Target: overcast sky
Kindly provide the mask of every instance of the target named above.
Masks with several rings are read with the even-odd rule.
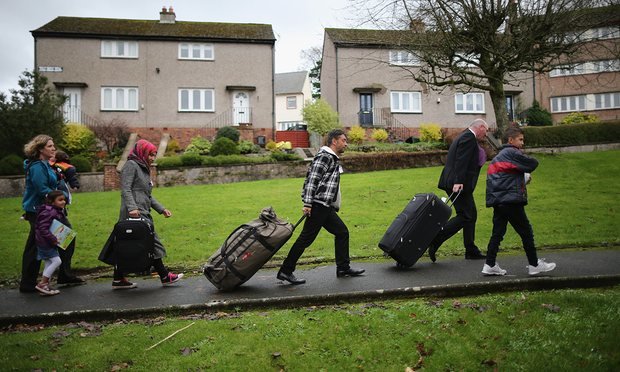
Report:
[[[352,11],[348,0],[169,0],[165,1],[149,0],[107,0],[103,1],[65,0],[9,0],[0,2],[0,12],[2,20],[0,24],[0,49],[2,53],[0,60],[0,91],[9,95],[9,89],[17,88],[17,81],[24,70],[32,71],[34,62],[34,41],[30,31],[38,28],[59,16],[94,17],[109,18],[158,20],[162,6],[173,6],[178,21],[258,23],[271,24],[276,36],[276,73],[302,70],[304,62],[300,57],[301,50],[314,46],[322,46],[323,32],[324,27],[352,27]]]

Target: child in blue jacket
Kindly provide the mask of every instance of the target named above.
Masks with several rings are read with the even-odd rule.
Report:
[[[493,228],[487,251],[486,261],[481,272],[486,275],[506,275],[506,270],[500,268],[496,262],[496,258],[500,244],[506,232],[508,222],[512,225],[516,232],[520,235],[529,264],[527,267],[529,275],[534,275],[552,270],[556,267],[556,263],[547,263],[542,259],[538,259],[534,241],[533,230],[525,212],[525,206],[527,202],[527,192],[526,185],[530,179],[530,175],[538,166],[537,160],[523,153],[524,139],[523,131],[517,127],[511,127],[505,131],[505,138],[507,142],[493,159],[488,167],[487,176],[486,207],[493,207]]]

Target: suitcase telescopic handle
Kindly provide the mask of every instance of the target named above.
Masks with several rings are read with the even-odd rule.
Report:
[[[459,197],[462,190],[463,189],[460,189],[457,194],[453,201],[452,199],[451,199],[454,194],[454,191],[449,195],[448,200],[452,201],[451,202],[451,204],[449,205],[452,209],[452,207],[457,198]]]
[[[298,222],[293,225],[293,229],[294,231],[297,227],[307,216],[306,214],[303,214],[301,218],[298,221]]]

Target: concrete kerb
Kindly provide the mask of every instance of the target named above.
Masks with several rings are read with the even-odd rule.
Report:
[[[522,290],[539,290],[607,287],[620,284],[620,275],[595,275],[578,277],[536,277],[501,281],[409,287],[381,290],[360,291],[345,293],[317,295],[277,297],[254,299],[247,299],[212,301],[201,304],[181,305],[135,309],[105,309],[48,313],[23,316],[0,317],[0,327],[4,328],[19,324],[63,324],[80,321],[111,321],[119,319],[131,319],[165,315],[179,316],[205,312],[231,311],[274,308],[283,308],[299,306],[316,306],[347,303],[358,303],[371,300],[381,300],[430,297],[445,298],[507,292]]]

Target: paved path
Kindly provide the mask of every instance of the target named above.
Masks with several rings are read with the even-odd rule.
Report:
[[[380,260],[376,262],[354,262],[352,266],[366,268],[366,275],[355,278],[336,278],[334,265],[297,270],[296,276],[307,279],[307,284],[295,286],[283,283],[275,278],[276,270],[262,270],[241,287],[232,292],[220,292],[202,276],[194,276],[183,280],[174,286],[162,287],[157,278],[135,278],[139,288],[114,292],[111,288],[111,281],[90,281],[87,285],[63,288],[58,296],[44,297],[34,294],[23,294],[14,289],[0,291],[2,298],[0,302],[0,325],[49,321],[60,322],[80,320],[143,316],[167,311],[181,313],[255,307],[305,305],[384,298],[426,296],[456,296],[512,290],[602,286],[620,283],[620,250],[586,250],[580,251],[550,250],[541,254],[549,261],[557,263],[558,267],[546,276],[530,277],[527,273],[525,255],[500,255],[498,262],[509,274],[502,277],[489,277],[481,275],[480,271],[484,262],[467,260],[460,258],[440,258],[434,265],[426,257],[409,269],[399,271],[391,260]]]

